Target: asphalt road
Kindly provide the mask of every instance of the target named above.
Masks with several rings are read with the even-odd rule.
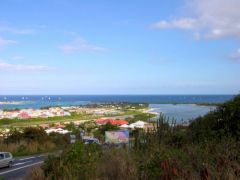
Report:
[[[44,160],[47,157],[43,155],[34,155],[36,156],[31,156],[19,158],[14,160],[14,164],[12,168],[0,168],[0,179],[2,178],[5,180],[18,180],[24,178],[30,169],[35,166],[39,166],[39,165],[43,164]]]

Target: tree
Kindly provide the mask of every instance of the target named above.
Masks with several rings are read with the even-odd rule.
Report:
[[[48,137],[46,133],[43,128],[36,128],[32,127],[28,127],[24,129],[23,133],[23,137],[28,141],[34,141],[43,142],[48,139]]]
[[[193,140],[194,141],[198,141],[198,142],[206,140],[212,140],[216,139],[219,140],[230,137],[236,139],[236,140],[240,140],[240,94],[233,99],[223,104],[218,106],[216,110],[212,112],[210,112],[206,115],[202,117],[200,117],[191,122],[191,123],[188,129],[189,136],[191,136]]]

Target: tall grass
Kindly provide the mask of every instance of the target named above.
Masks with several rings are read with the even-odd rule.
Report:
[[[38,167],[34,167],[30,169],[27,173],[26,178],[25,176],[24,180],[43,180],[47,179],[45,178],[43,170],[42,171],[41,167],[37,166]]]
[[[124,180],[134,180],[138,179],[137,176],[137,167],[133,157],[132,156],[126,149],[111,149],[106,151],[105,151],[103,155],[99,160],[97,163],[96,168],[96,173],[94,178],[93,179],[109,180],[113,179],[118,180],[126,179]]]
[[[4,143],[0,143],[0,151],[3,151],[10,152],[15,156],[21,156],[34,154],[47,152],[52,151],[56,149],[56,145],[52,142],[51,141],[47,141],[43,143],[40,143],[36,141],[29,142],[23,141],[19,142],[21,143],[10,143],[8,144]]]
[[[203,141],[200,143],[193,143],[186,132],[186,127],[177,126],[174,120],[171,121],[162,115],[161,114],[153,131],[139,131],[134,134],[135,138],[135,144],[134,142],[132,153],[135,157],[138,164],[138,177],[141,179],[215,179],[236,179],[240,178],[240,143],[233,138],[226,138],[219,141]]]

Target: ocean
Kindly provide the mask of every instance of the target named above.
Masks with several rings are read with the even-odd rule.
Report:
[[[20,108],[18,109],[29,108],[33,108],[35,109],[43,107],[54,106],[69,106],[84,105],[92,103],[128,102],[131,103],[149,103],[154,112],[163,112],[167,116],[176,118],[179,121],[183,120],[185,121],[196,117],[205,114],[215,108],[212,106],[200,106],[194,104],[209,103],[222,103],[233,98],[235,95],[17,95],[13,96],[7,95],[0,95],[0,109],[13,109]]]

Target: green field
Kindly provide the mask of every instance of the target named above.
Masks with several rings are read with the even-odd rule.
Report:
[[[1,119],[0,121],[0,125],[1,127],[14,126],[14,127],[21,126],[30,126],[42,124],[49,124],[61,122],[65,122],[69,121],[69,122],[73,121],[88,120],[99,118],[100,116],[89,115],[87,114],[82,114],[72,113],[71,116],[58,117],[40,118],[22,119]]]

